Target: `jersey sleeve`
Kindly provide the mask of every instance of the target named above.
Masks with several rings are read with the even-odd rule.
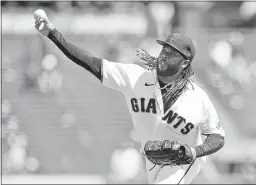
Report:
[[[146,70],[140,66],[136,64],[128,64],[112,62],[105,59],[103,59],[102,66],[102,84],[107,87],[117,90],[124,93],[131,90],[132,89],[139,78]]]
[[[203,102],[205,117],[204,121],[201,123],[200,127],[203,135],[212,134],[218,134],[224,137],[225,135],[224,129],[222,127],[220,123],[220,121],[216,110],[213,104],[209,98],[205,93],[203,97]]]

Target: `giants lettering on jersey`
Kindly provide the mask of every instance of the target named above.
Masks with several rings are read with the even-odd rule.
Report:
[[[141,98],[138,100],[135,98],[131,98],[131,102],[132,110],[135,112],[139,112],[139,111],[141,112],[152,113],[156,114],[157,113],[156,108],[156,102],[154,98],[150,98],[148,102],[146,104],[145,98]]]
[[[184,118],[171,110],[169,110],[169,111],[163,118],[162,116],[162,120],[167,122],[167,124],[169,124],[173,126],[173,128],[178,129],[179,129],[182,134],[186,135],[194,128],[194,124],[193,124],[190,122],[187,123],[185,118]],[[134,98],[131,98],[131,106],[133,111],[137,113],[139,112],[148,113],[152,113],[156,114],[157,113],[156,108],[156,101],[154,98],[150,98],[148,101],[144,101],[147,99],[143,98],[138,99]]]
[[[167,122],[167,124],[169,124],[173,126],[173,128],[178,129],[180,129],[180,132],[185,135],[186,135],[194,128],[194,124],[193,124],[190,122],[186,123],[186,119],[181,116],[180,116],[176,113],[171,110],[169,110],[169,112],[161,119]],[[182,124],[186,126],[180,128],[181,124]],[[175,124],[175,121],[174,120],[178,120]]]

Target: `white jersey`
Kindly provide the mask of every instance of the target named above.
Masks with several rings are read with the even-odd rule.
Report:
[[[176,141],[193,146],[200,145],[203,141],[202,134],[210,134],[215,133],[224,136],[224,131],[220,125],[216,110],[205,92],[197,85],[193,82],[188,88],[166,112],[164,112],[163,101],[159,84],[156,74],[156,70],[150,71],[143,68],[135,64],[126,64],[111,62],[104,59],[102,69],[102,82],[104,86],[117,90],[123,93],[132,118],[134,127],[143,148],[146,142],[150,140],[165,140]],[[177,183],[187,168],[175,167],[163,167],[165,168],[156,167],[151,171],[148,170],[154,166],[150,161],[146,160],[146,163],[149,183]],[[200,170],[201,163],[205,158],[198,158],[184,179],[182,183],[190,183]]]

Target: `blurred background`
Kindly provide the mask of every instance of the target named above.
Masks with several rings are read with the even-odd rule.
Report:
[[[117,62],[142,64],[140,59],[136,57],[136,49],[144,49],[156,57],[161,48],[154,40],[159,39],[165,39],[169,32],[181,32],[192,37],[196,44],[197,53],[193,63],[196,73],[194,80],[201,84],[212,100],[219,114],[222,125],[226,132],[226,145],[221,151],[209,157],[205,166],[193,183],[241,183],[256,184],[256,127],[255,118],[256,102],[255,98],[256,88],[256,54],[255,50],[256,36],[256,3],[240,1],[232,2],[121,2],[79,1],[53,2],[47,1],[29,2],[1,1],[2,53],[1,78],[2,84],[1,118],[2,164],[3,183],[84,183],[96,183],[100,184],[117,183],[147,183],[143,157],[140,155],[136,132],[133,129],[131,119],[122,94],[102,86],[99,81],[88,72],[67,59],[50,40],[41,36],[34,28],[34,22],[32,14],[38,8],[44,9],[59,31],[69,40],[78,45],[87,49],[97,56]]]

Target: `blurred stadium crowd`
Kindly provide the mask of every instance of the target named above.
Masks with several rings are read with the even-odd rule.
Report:
[[[34,28],[32,12],[39,8],[44,9],[58,29],[72,42],[87,49],[96,55],[117,62],[142,64],[136,56],[136,50],[141,48],[156,56],[160,50],[160,46],[156,45],[155,39],[164,39],[169,32],[182,32],[191,36],[195,41],[197,48],[197,54],[193,64],[196,71],[195,80],[202,84],[212,98],[220,115],[223,126],[227,133],[226,145],[219,154],[210,157],[207,164],[194,183],[256,183],[256,131],[255,116],[256,102],[255,98],[256,88],[256,55],[255,51],[256,35],[256,2],[126,2],[72,1],[58,2],[46,1],[42,2],[30,1],[1,1],[2,7],[2,118],[2,173],[7,176],[11,174],[34,175],[54,175],[63,174],[98,175],[104,178],[106,183],[124,182],[129,183],[146,183],[146,175],[144,169],[144,160],[140,154],[137,140],[139,136],[132,128],[131,120],[122,95],[115,91],[102,87],[100,83],[86,71],[72,63],[49,41],[38,34]]]

